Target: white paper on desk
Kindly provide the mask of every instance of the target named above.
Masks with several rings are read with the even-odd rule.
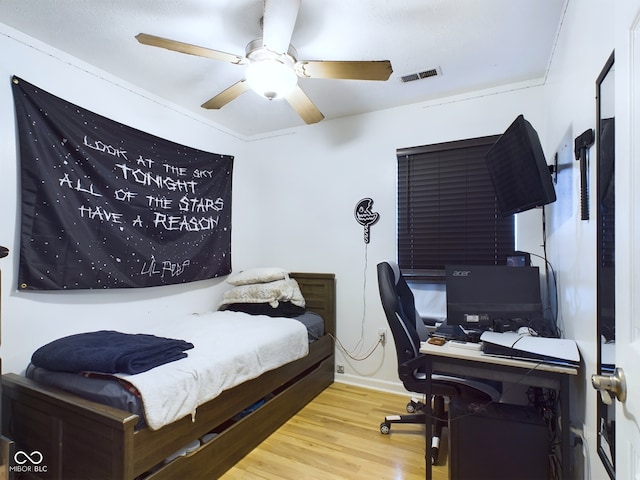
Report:
[[[487,331],[482,334],[480,340],[486,343],[489,351],[492,345],[502,348],[503,355],[508,348],[513,351],[512,357],[531,358],[541,360],[557,360],[577,364],[580,360],[580,355],[574,340],[568,339],[550,338],[527,335],[521,335],[515,332],[510,332],[500,333]]]

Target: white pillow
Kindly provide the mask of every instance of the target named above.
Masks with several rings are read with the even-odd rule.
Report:
[[[259,283],[265,283],[279,280],[288,279],[288,272],[281,268],[271,268],[264,267],[260,268],[254,268],[243,271],[227,279],[227,283],[236,286],[247,285]]]
[[[222,305],[240,303],[268,303],[274,308],[278,307],[280,301],[290,302],[294,305],[305,308],[305,300],[301,292],[297,283],[294,279],[284,279],[271,282],[237,286],[223,293]]]

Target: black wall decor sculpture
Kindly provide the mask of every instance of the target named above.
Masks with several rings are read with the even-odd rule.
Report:
[[[358,223],[364,226],[364,240],[365,244],[370,243],[370,227],[378,221],[379,217],[379,213],[372,211],[373,200],[370,198],[363,198],[357,203],[354,211],[354,215]]]
[[[580,162],[580,166],[581,210],[581,220],[589,220],[588,189],[588,176],[587,153],[589,149],[594,143],[594,133],[593,129],[588,129],[576,138],[574,142],[574,151],[576,160]]]

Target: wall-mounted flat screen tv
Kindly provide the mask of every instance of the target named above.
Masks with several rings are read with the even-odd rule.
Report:
[[[550,170],[547,164],[537,132],[523,115],[519,115],[486,154],[485,159],[496,195],[499,214],[505,216],[524,211],[554,202],[556,197]]]

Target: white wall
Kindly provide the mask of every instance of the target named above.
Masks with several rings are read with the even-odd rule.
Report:
[[[338,338],[348,349],[362,344],[359,354],[366,353],[377,339],[377,329],[386,326],[377,291],[375,267],[379,261],[396,258],[396,148],[406,147],[501,133],[517,114],[523,113],[539,132],[549,164],[557,152],[561,168],[556,186],[558,201],[546,208],[549,259],[557,274],[559,293],[559,324],[567,338],[576,338],[585,364],[573,385],[571,423],[585,432],[588,448],[586,461],[576,448],[571,468],[575,478],[607,478],[595,449],[596,418],[595,395],[588,382],[595,369],[595,221],[580,221],[579,166],[573,154],[573,139],[588,128],[595,128],[595,80],[613,48],[613,10],[610,4],[593,0],[571,0],[545,86],[518,85],[501,92],[485,92],[324,123],[288,132],[288,135],[251,142],[246,166],[256,187],[255,209],[242,214],[259,233],[264,245],[252,253],[254,246],[249,236],[239,235],[236,248],[249,263],[262,261],[305,269],[336,272],[338,284]],[[345,365],[346,375],[338,375],[337,380],[393,390],[398,388],[394,347],[390,344],[376,351],[366,361],[352,361],[338,351],[337,363]],[[540,209],[518,215],[518,248],[541,254],[542,239]],[[362,239],[362,228],[353,217],[354,204],[363,197],[372,197],[380,219],[371,229],[371,243],[366,248]],[[591,164],[589,182],[593,186],[595,169]],[[596,212],[593,194],[590,199],[590,211]]]
[[[236,155],[246,147],[245,142],[129,85],[0,24],[0,49],[2,56],[0,75],[4,82],[0,88],[0,209],[0,245],[10,248],[10,255],[0,260],[2,272],[2,372],[20,372],[25,368],[33,350],[57,337],[74,332],[104,328],[123,329],[178,312],[199,311],[216,307],[224,284],[219,280],[202,281],[187,285],[128,290],[60,292],[28,292],[16,290],[19,252],[19,177],[16,140],[17,136],[10,79],[15,75],[53,94],[104,116],[155,135],[196,148],[216,153]]]
[[[119,321],[153,320],[155,316],[213,307],[224,285],[214,280],[186,286],[115,292],[35,293],[16,292],[18,191],[15,134],[9,78],[13,73],[71,102],[142,130],[204,150],[235,155],[233,203],[233,265],[236,270],[252,266],[281,266],[292,270],[335,272],[337,280],[338,338],[350,350],[361,344],[360,354],[366,353],[376,340],[378,327],[386,327],[378,296],[375,269],[377,262],[396,258],[396,149],[500,133],[522,112],[539,132],[549,163],[557,151],[563,168],[556,186],[558,201],[546,208],[550,259],[558,274],[561,323],[567,337],[577,338],[586,365],[574,385],[572,423],[585,428],[590,447],[589,459],[592,478],[605,478],[595,451],[595,395],[586,384],[595,364],[595,223],[580,221],[578,166],[573,157],[573,138],[595,124],[594,81],[613,47],[613,16],[611,3],[594,0],[571,0],[546,83],[517,84],[500,91],[488,91],[293,129],[268,138],[239,139],[152,98],[139,95],[134,88],[39,44],[40,51],[24,44],[36,43],[0,26],[0,50],[4,53],[0,71],[7,84],[0,91],[0,111],[3,124],[0,133],[0,186],[1,218],[0,245],[11,247],[11,256],[1,260],[3,312],[2,358],[4,371],[21,371],[33,349],[48,340],[71,331],[106,326],[116,329]],[[363,361],[350,360],[338,351],[338,362],[347,368],[339,380],[399,391],[394,348],[390,342]],[[540,209],[518,215],[518,248],[539,254],[542,234]],[[371,243],[365,247],[362,228],[354,219],[353,210],[358,199],[372,197],[380,219],[371,229]]]
[[[34,348],[57,336],[79,330],[109,326],[116,329],[118,319],[151,319],[157,315],[192,309],[212,308],[225,285],[215,280],[182,286],[111,292],[32,293],[15,291],[19,244],[18,219],[18,176],[12,101],[9,79],[14,74],[56,95],[102,115],[159,136],[197,148],[236,156],[234,168],[232,257],[234,270],[259,265],[275,265],[295,270],[336,272],[338,288],[338,337],[349,351],[362,342],[362,353],[368,351],[377,338],[378,327],[386,327],[378,297],[375,268],[378,261],[396,258],[396,148],[400,148],[501,133],[520,112],[543,132],[543,88],[538,81],[515,85],[505,89],[483,92],[295,129],[267,138],[246,140],[230,135],[112,77],[4,26],[0,46],[8,55],[0,67],[7,81],[7,88],[0,90],[1,107],[8,125],[1,132],[3,225],[0,244],[10,247],[12,254],[2,261],[3,325],[2,357],[5,371],[21,371]],[[338,362],[346,365],[346,380],[400,391],[391,341],[365,361],[352,361],[339,355]],[[382,218],[371,228],[371,243],[365,248],[362,228],[352,216],[357,200],[370,196]],[[539,212],[528,212],[520,220],[519,247],[539,253],[540,229]]]
[[[502,133],[521,112],[535,125],[543,126],[543,87],[531,82],[500,91],[490,91],[329,122],[290,131],[283,135],[251,142],[247,158],[242,160],[242,168],[248,170],[242,181],[253,182],[255,195],[252,210],[240,211],[234,208],[234,220],[249,230],[237,235],[236,251],[247,265],[261,261],[290,268],[336,272],[338,287],[338,338],[348,350],[357,352],[356,357],[366,354],[376,341],[378,328],[386,326],[377,288],[376,266],[381,260],[396,259],[396,180],[397,176],[396,149],[400,148]],[[391,341],[363,361],[353,361],[338,351],[337,363],[344,365],[346,374],[338,376],[339,380],[399,391],[395,350]],[[541,234],[540,211],[532,211],[522,215],[518,240],[520,248],[540,254]],[[374,199],[373,210],[381,215],[379,221],[371,227],[370,244],[365,246],[362,226],[357,223],[353,214],[356,203],[365,196]],[[256,235],[250,235],[250,229],[259,232],[259,246],[255,242]]]
[[[596,128],[595,81],[614,47],[614,6],[608,2],[593,0],[571,0],[569,4],[566,17],[545,87],[545,150],[558,152],[560,164],[569,168],[561,171],[558,181],[559,196],[556,209],[551,209],[549,227],[550,259],[557,268],[560,297],[559,302],[561,319],[566,337],[576,339],[583,359],[583,370],[573,385],[571,413],[572,424],[583,429],[590,447],[586,467],[593,479],[608,478],[596,453],[596,393],[590,385],[590,375],[596,372],[596,342],[598,338],[596,324],[596,249],[595,148],[591,148],[588,183],[590,188],[589,207],[591,220],[580,221],[580,183],[579,166],[574,155],[574,139],[586,130]]]

